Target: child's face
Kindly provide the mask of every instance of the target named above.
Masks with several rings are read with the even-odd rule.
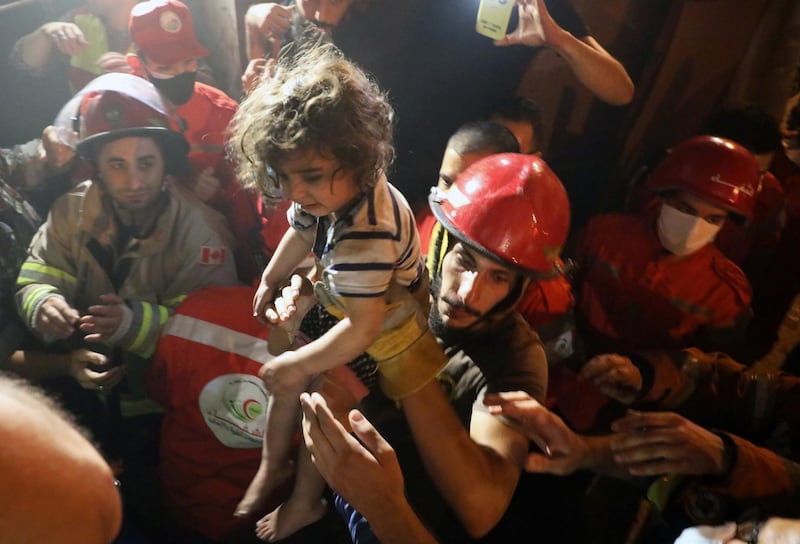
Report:
[[[322,154],[315,150],[299,150],[289,155],[275,167],[275,173],[285,196],[300,205],[307,213],[320,217],[335,213],[357,196],[360,192],[358,185],[351,172],[343,169],[336,158]]]

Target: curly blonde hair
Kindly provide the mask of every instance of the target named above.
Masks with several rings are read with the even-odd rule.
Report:
[[[246,186],[257,187],[267,196],[274,195],[278,185],[273,173],[276,166],[290,154],[311,149],[337,160],[341,168],[352,173],[361,190],[368,190],[388,167],[395,155],[392,143],[393,111],[385,95],[364,72],[348,60],[332,45],[323,44],[281,61],[272,77],[258,86],[240,105],[232,123],[229,151],[237,166],[239,178]]]

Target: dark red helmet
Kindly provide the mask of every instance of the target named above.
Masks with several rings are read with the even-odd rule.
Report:
[[[752,214],[757,194],[760,189],[760,169],[753,155],[744,147],[730,140],[713,136],[696,136],[682,142],[671,149],[669,153],[656,167],[651,174],[648,183],[652,190],[657,193],[672,190],[685,191],[735,214],[749,218]]]
[[[183,139],[183,136],[173,130],[169,116],[137,96],[114,90],[96,90],[85,94],[80,104],[79,115],[77,148],[79,152],[100,142],[130,136],[149,136],[166,140]]]
[[[550,274],[556,269],[559,255],[567,236],[570,220],[570,207],[566,191],[558,178],[542,160],[536,156],[509,153],[492,155],[476,162],[461,173],[451,188],[443,193],[434,191],[429,199],[432,211],[441,224],[456,237],[492,259],[520,270],[525,273],[537,275]]]
[[[128,74],[112,73],[97,77],[71,99],[60,111],[54,123],[56,132],[64,144],[76,149],[77,153],[84,158],[93,160],[100,146],[105,142],[129,136],[147,136],[158,140],[165,155],[165,173],[183,175],[190,173],[187,156],[189,144],[179,131],[183,123],[177,115],[169,114],[170,110],[157,90],[148,80]]]

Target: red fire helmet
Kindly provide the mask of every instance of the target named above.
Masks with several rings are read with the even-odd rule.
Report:
[[[718,137],[705,135],[689,138],[672,148],[669,153],[656,167],[647,182],[653,191],[659,193],[671,190],[685,191],[733,213],[747,218],[751,217],[760,185],[761,178],[759,166],[752,154],[744,147],[732,141]]]
[[[434,191],[429,199],[432,211],[441,224],[457,238],[488,257],[528,274],[545,275],[553,272],[568,232],[570,220],[570,206],[566,192],[560,180],[540,158],[530,155],[506,153],[493,155],[477,161],[463,172],[449,190],[443,193]]]

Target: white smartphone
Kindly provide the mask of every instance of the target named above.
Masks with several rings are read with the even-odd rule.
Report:
[[[508,31],[508,26],[512,11],[516,3],[516,0],[481,0],[479,5],[476,23],[476,31],[480,34],[496,40],[504,38]],[[535,0],[525,8],[526,16],[530,13],[531,21],[525,34],[537,36],[544,40],[544,35],[539,14],[538,5]]]
[[[515,0],[481,0],[478,10],[476,22],[476,31],[480,34],[496,40],[505,37],[512,11],[515,5]]]

